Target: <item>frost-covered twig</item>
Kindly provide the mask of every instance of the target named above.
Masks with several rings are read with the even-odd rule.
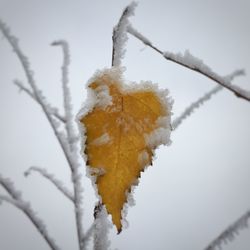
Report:
[[[41,90],[37,87],[34,77],[34,73],[33,72],[30,68],[30,64],[28,59],[24,54],[20,48],[19,46],[18,39],[14,36],[11,33],[9,29],[5,23],[0,19],[0,29],[7,40],[13,49],[17,56],[20,61],[23,68],[29,84],[34,94],[34,96],[41,106],[59,142],[68,162],[71,169],[73,169],[72,160],[70,159],[70,155],[68,150],[68,146],[63,133],[58,130],[59,123],[58,125],[58,123],[54,118],[51,111],[51,108],[46,99],[43,95]]]
[[[221,86],[216,86],[208,92],[206,93],[200,98],[196,101],[192,103],[183,111],[181,115],[173,120],[172,124],[172,128],[173,130],[177,129],[180,124],[196,110],[194,109],[197,109],[205,102],[211,99],[211,97],[223,89],[223,87]]]
[[[24,85],[21,81],[16,79],[15,81],[14,79],[14,84],[22,91],[23,91],[27,94],[34,100],[39,104],[39,103],[35,97],[31,90],[24,86]],[[66,121],[64,117],[60,114],[59,113],[57,108],[53,107],[51,107],[51,113],[58,119],[62,122],[65,123]]]
[[[86,232],[84,235],[84,237],[82,241],[83,241],[84,246],[84,250],[87,249],[89,241],[90,241],[92,235],[93,235],[95,227],[95,223],[94,222]]]
[[[199,58],[195,57],[187,50],[186,50],[184,54],[179,53],[165,52],[159,49],[152,44],[146,37],[141,34],[130,25],[130,26],[127,27],[128,34],[129,33],[160,54],[166,59],[173,62],[199,73],[221,85],[222,86],[232,92],[238,97],[239,97],[248,101],[250,101],[250,91],[246,90],[243,89],[237,86],[231,84],[231,82],[226,78],[221,76],[216,73],[201,60]]]
[[[39,173],[53,183],[56,187],[59,190],[68,198],[73,202],[74,202],[74,196],[72,192],[61,182],[63,181],[58,180],[54,175],[49,173],[45,168],[36,167],[32,166],[34,167],[31,167],[27,170],[26,170],[24,174],[26,177],[28,176],[34,171]]]
[[[75,216],[76,220],[77,228],[78,241],[80,250],[84,250],[85,248],[83,240],[84,236],[83,225],[82,226],[83,216],[83,209],[82,205],[83,201],[83,189],[81,183],[82,176],[80,172],[80,168],[78,167],[76,168],[75,168],[72,174],[72,181],[74,185],[74,196]]]
[[[12,181],[6,178],[3,178],[0,174],[0,183],[7,192],[8,192],[11,197],[0,195],[0,201],[5,201],[13,205],[22,211],[30,220],[37,229],[48,244],[52,250],[58,250],[60,249],[57,245],[55,241],[49,234],[47,230],[46,226],[42,220],[38,217],[36,212],[31,208],[30,204],[22,199],[21,192],[17,191]]]
[[[1,174],[0,177],[0,183],[3,188],[10,194],[12,198],[17,200],[21,198],[21,192],[17,190],[16,189],[13,182],[8,178],[1,177],[3,176]]]
[[[223,86],[219,85],[218,85],[208,92],[206,93],[196,101],[190,104],[182,113],[179,117],[175,118],[173,122],[172,123],[172,129],[175,130],[182,122],[184,120],[188,117],[197,109],[203,104],[211,99],[212,96],[219,92],[223,89]],[[235,77],[245,75],[245,71],[241,69],[242,70],[237,70],[231,74],[225,77],[226,78],[230,81],[232,81]]]
[[[58,41],[54,41],[51,46],[61,46],[63,51],[63,64],[61,68],[62,70],[62,84],[63,92],[64,106],[66,121],[66,127],[68,139],[71,148],[76,138],[76,137],[74,133],[74,126],[73,124],[74,120],[72,107],[70,89],[69,90],[69,85],[68,68],[70,63],[70,59],[69,46],[66,40],[59,40]]]
[[[249,210],[236,221],[225,230],[214,240],[204,249],[207,250],[212,250],[221,249],[221,246],[226,243],[232,241],[238,235],[240,231],[245,229],[248,228],[248,223],[250,219],[250,210]]]
[[[83,217],[82,210],[82,199],[83,201],[82,194],[83,190],[81,184],[81,174],[79,173],[78,152],[78,144],[77,136],[74,129],[75,121],[73,114],[72,106],[71,101],[71,96],[69,87],[68,72],[68,68],[70,63],[69,44],[64,40],[59,40],[52,43],[53,46],[61,46],[63,51],[63,55],[62,76],[62,86],[63,90],[64,106],[66,122],[67,139],[68,141],[70,153],[70,157],[73,168],[72,169],[72,181],[74,185],[74,196],[75,214],[77,226],[78,240],[80,249],[84,249],[83,237],[83,233],[82,218]]]
[[[83,240],[83,233],[82,216],[83,218],[82,209],[82,193],[83,191],[81,185],[81,175],[79,172],[79,168],[77,146],[77,142],[74,141],[74,151],[69,144],[66,136],[64,132],[59,130],[59,126],[58,121],[54,118],[51,108],[46,99],[43,95],[41,91],[37,86],[34,77],[33,71],[30,69],[30,65],[28,59],[24,54],[20,48],[18,43],[18,39],[10,33],[10,30],[4,22],[0,20],[0,29],[5,37],[8,41],[19,59],[23,68],[29,84],[36,99],[41,106],[49,122],[62,149],[69,166],[72,172],[72,181],[74,185],[74,191],[75,203],[74,201],[75,209],[75,214],[77,230],[78,241],[79,245],[79,249],[83,250],[82,238]]]
[[[147,38],[143,35],[130,24],[127,27],[127,32],[143,42],[146,45],[151,47],[152,46],[153,46],[152,42]]]
[[[128,20],[130,16],[134,15],[134,11],[136,6],[137,6],[137,3],[133,2],[125,8],[119,20],[118,24],[114,27],[113,31],[112,42],[113,40],[112,60],[112,66],[116,67],[121,65],[121,60],[124,56],[125,52],[126,52],[125,45],[128,39],[126,30],[129,24],[129,20]]]
[[[100,203],[98,203],[95,207],[94,215],[95,219],[94,224],[94,250],[108,250],[109,246],[110,246],[110,242],[108,239],[108,233],[110,228],[112,227],[109,221],[108,220],[108,215],[105,207]]]

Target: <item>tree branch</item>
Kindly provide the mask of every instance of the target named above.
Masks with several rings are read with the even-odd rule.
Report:
[[[16,79],[15,81],[14,79],[14,84],[22,91],[23,91],[35,101],[39,104],[40,104],[36,98],[35,97],[31,90],[24,86],[24,85],[21,81]],[[51,109],[51,113],[59,120],[64,123],[66,122],[65,118],[61,115],[59,113],[57,108],[53,107],[49,108]]]
[[[59,40],[52,43],[52,46],[62,46],[63,55],[62,76],[62,82],[63,94],[64,106],[66,122],[67,140],[68,140],[69,146],[73,169],[72,175],[72,179],[74,186],[74,194],[75,216],[77,225],[77,229],[78,239],[80,249],[84,249],[83,238],[83,232],[82,219],[83,215],[82,212],[82,199],[83,201],[82,194],[83,190],[81,184],[81,174],[79,173],[78,152],[79,152],[78,147],[78,137],[76,134],[74,129],[75,121],[73,114],[72,106],[71,101],[71,96],[69,87],[68,72],[68,68],[70,63],[69,44],[64,40]]]
[[[68,163],[72,170],[73,170],[72,158],[71,160],[70,155],[68,148],[67,142],[65,141],[65,137],[62,132],[61,133],[58,129],[59,123],[53,118],[50,107],[47,102],[46,98],[43,96],[42,91],[38,88],[34,79],[34,74],[32,70],[30,68],[30,64],[28,59],[24,54],[20,48],[18,43],[18,39],[10,33],[10,31],[6,24],[0,20],[0,29],[7,40],[13,49],[17,56],[22,66],[26,76],[28,82],[32,90],[34,96],[43,109],[44,113],[48,120],[55,134],[64,153]]]
[[[38,217],[35,211],[31,208],[30,204],[22,199],[21,192],[15,189],[13,182],[6,178],[3,178],[0,174],[0,183],[3,187],[9,194],[12,198],[8,197],[9,196],[0,195],[0,200],[7,202],[11,204],[21,210],[30,220],[50,247],[53,250],[60,250],[55,241],[49,234],[47,230],[46,226],[42,220]]]
[[[174,130],[179,127],[180,124],[187,118],[197,109],[203,104],[211,99],[211,97],[218,93],[219,92],[223,89],[223,86],[219,85],[218,85],[208,92],[206,93],[196,101],[192,103],[184,110],[180,116],[175,119],[174,120],[172,123],[172,129]],[[225,77],[226,78],[230,81],[232,81],[235,77],[245,75],[245,74],[244,70],[236,70],[231,74]]]
[[[221,249],[221,245],[225,244],[228,242],[232,241],[239,233],[239,231],[243,230],[247,228],[248,228],[248,222],[250,218],[250,210],[249,210],[244,214],[231,225],[227,228],[214,240],[203,250],[212,250]]]
[[[74,125],[73,127],[74,120],[72,106],[71,96],[69,86],[68,68],[70,63],[69,45],[68,45],[67,41],[63,40],[57,40],[59,41],[54,41],[51,46],[60,46],[62,47],[63,55],[63,64],[61,68],[62,70],[62,82],[63,94],[64,106],[66,121],[66,128],[68,140],[72,151],[72,148],[73,144],[76,139],[76,136],[74,132]]]
[[[95,227],[95,223],[92,223],[92,224],[88,230],[86,232],[82,241],[83,241],[84,246],[84,250],[87,250],[88,244],[92,235],[93,235]]]
[[[62,82],[63,96],[65,115],[66,121],[65,126],[66,124],[67,138],[70,152],[73,165],[74,166],[72,174],[72,179],[74,186],[74,194],[75,216],[77,225],[77,229],[78,239],[80,249],[84,249],[83,237],[83,233],[82,218],[83,217],[82,210],[82,194],[83,190],[81,186],[81,174],[79,173],[78,152],[78,137],[76,134],[74,129],[75,121],[73,114],[71,99],[71,95],[69,85],[68,72],[68,68],[70,63],[69,44],[64,40],[57,40],[52,43],[52,46],[61,46],[63,53],[63,63],[61,68],[62,70]]]
[[[71,146],[70,146],[64,133],[58,129],[59,125],[57,120],[55,120],[52,114],[51,109],[41,91],[37,86],[33,76],[33,72],[30,68],[30,65],[28,59],[24,54],[20,48],[18,43],[18,39],[10,33],[10,31],[6,24],[0,20],[0,29],[7,40],[10,44],[17,56],[20,61],[23,68],[29,84],[32,90],[34,96],[43,109],[45,115],[49,122],[62,149],[64,154],[72,173],[72,181],[74,185],[74,191],[75,203],[74,201],[75,209],[75,214],[77,231],[78,237],[79,249],[81,250],[83,249],[82,238],[83,240],[83,235],[82,216],[83,218],[82,209],[82,194],[83,190],[81,186],[81,175],[79,171],[78,155],[77,148],[77,143],[75,140],[73,144],[74,144],[73,151]]]
[[[108,233],[110,228],[112,227],[108,220],[108,215],[105,206],[103,206],[100,202],[95,206],[94,215],[95,220],[94,223],[94,250],[108,250],[109,246],[110,246],[110,242],[108,239]]]
[[[181,53],[176,54],[171,52],[164,52],[159,49],[152,44],[148,39],[141,34],[130,25],[130,26],[127,27],[127,32],[129,33],[154,50],[160,54],[167,60],[171,61],[189,69],[199,73],[221,85],[222,86],[232,92],[238,97],[243,99],[247,101],[250,101],[250,91],[245,90],[237,86],[231,84],[226,77],[222,77],[216,73],[210,68],[201,60],[195,57],[187,50],[185,52],[183,56]]]
[[[113,43],[112,54],[112,66],[113,66],[117,67],[121,65],[121,60],[124,56],[125,52],[126,52],[125,45],[128,39],[126,30],[129,24],[129,20],[128,20],[130,16],[134,15],[134,11],[137,4],[133,2],[125,8],[119,20],[118,24],[114,27],[113,32],[112,39]]]
[[[44,168],[34,167],[35,166],[31,167],[27,170],[26,170],[24,174],[26,177],[30,175],[32,171],[33,172],[37,172],[43,176],[47,179],[53,184],[54,184],[57,189],[61,191],[63,195],[64,195],[70,200],[73,202],[74,202],[74,196],[72,192],[62,183],[63,182],[54,177],[54,175],[47,172],[48,171]]]
[[[211,99],[211,97],[223,89],[223,87],[221,86],[216,86],[208,92],[206,93],[196,101],[192,103],[182,112],[180,116],[174,119],[172,123],[172,128],[173,130],[177,129],[182,122],[192,114],[195,110],[195,109],[199,109],[199,107],[207,101]]]

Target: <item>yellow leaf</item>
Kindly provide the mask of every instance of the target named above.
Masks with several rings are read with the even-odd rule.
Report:
[[[111,214],[113,222],[116,226],[119,233],[122,228],[122,210],[124,205],[127,201],[127,194],[140,176],[140,172],[147,166],[152,165],[152,158],[154,154],[154,149],[161,144],[169,144],[170,126],[171,104],[166,96],[168,91],[158,90],[157,86],[147,82],[143,82],[139,84],[132,83],[128,85],[124,84],[121,78],[121,73],[120,69],[113,68],[99,72],[90,80],[89,89],[89,95],[92,100],[85,108],[79,118],[85,132],[86,137],[85,146],[85,152],[92,175],[96,177],[95,182],[97,186],[99,195],[109,214]]]

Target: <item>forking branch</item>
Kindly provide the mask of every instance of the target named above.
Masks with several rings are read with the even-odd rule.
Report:
[[[113,29],[112,42],[113,40],[112,55],[112,66],[118,67],[121,66],[121,61],[124,56],[126,51],[125,46],[126,43],[128,39],[127,33],[127,29],[129,25],[129,17],[133,15],[134,15],[134,11],[137,5],[135,2],[133,2],[125,8],[120,18],[118,23]]]
[[[22,196],[20,191],[16,190],[15,186],[14,186],[13,182],[8,179],[3,177],[0,174],[0,184],[6,191],[11,197],[10,197],[4,195],[0,195],[0,202],[4,201],[14,206],[19,209],[26,215],[36,228],[47,243],[52,250],[60,250],[60,249],[54,239],[50,236],[44,223],[38,216],[34,210],[32,208],[29,203],[23,200]]]
[[[74,203],[74,196],[71,190],[70,190],[64,185],[62,181],[58,180],[54,175],[50,173],[44,168],[42,168],[33,166],[31,167],[25,171],[24,175],[27,177],[33,172],[37,172],[47,179],[64,195],[70,200]]]
[[[178,64],[190,70],[197,72],[214,81],[219,85],[215,87],[197,100],[189,105],[183,112],[180,116],[175,119],[172,124],[172,128],[175,129],[188,117],[192,114],[195,109],[197,109],[204,103],[211,99],[212,96],[218,93],[225,88],[232,92],[238,97],[250,102],[250,91],[241,88],[232,84],[231,82],[235,77],[245,75],[244,70],[237,70],[228,76],[222,77],[216,73],[205,64],[204,65],[203,61],[195,57],[187,50],[184,55],[180,54],[181,53],[175,54],[171,52],[164,52],[159,49],[153,45],[151,41],[135,29],[132,26],[126,18],[125,26],[124,23],[121,30],[124,34],[124,27],[126,27],[126,31],[154,50],[168,60]],[[238,233],[239,229],[245,228],[250,217],[249,211],[239,218],[233,225],[228,228],[213,241],[205,250],[214,250],[229,239],[232,239]],[[127,40],[127,38],[125,34],[120,35],[125,39],[121,40],[124,44],[120,43],[118,47],[114,38],[116,33],[119,33],[114,28],[113,38],[112,66],[121,66],[121,59],[124,55],[125,51],[124,47]],[[123,19],[127,12],[128,6],[124,11],[116,28],[122,23]],[[114,55],[120,54],[119,60],[114,60]],[[116,49],[121,52],[117,53],[116,54]],[[119,63],[113,63],[117,61]]]
[[[16,79],[12,82],[21,90],[19,91],[23,91],[34,100],[39,104],[38,100],[36,98],[32,92],[31,90],[24,86],[24,85],[21,81]],[[64,123],[66,122],[65,117],[64,117],[60,114],[59,113],[58,109],[52,106],[50,108],[52,114],[58,119],[62,122]]]
[[[143,35],[135,29],[130,24],[127,28],[127,32],[129,33],[151,48],[155,51],[160,54],[167,60],[171,61],[189,69],[193,71],[197,72],[214,81],[225,88],[232,92],[238,97],[243,99],[247,101],[250,101],[250,92],[249,90],[245,90],[235,85],[232,85],[230,81],[226,78],[221,76],[215,72],[209,67],[201,60],[199,58],[195,57],[187,50],[186,50],[184,54],[178,53],[177,54],[170,52],[165,52],[161,50],[156,47]]]
[[[42,108],[62,148],[71,170],[74,189],[73,193],[66,188],[54,177],[43,169],[33,167],[26,172],[37,171],[48,179],[67,197],[74,202],[77,231],[78,235],[79,249],[86,249],[86,243],[95,230],[95,250],[108,248],[104,245],[108,243],[107,232],[98,232],[99,226],[103,226],[107,231],[106,219],[104,222],[105,212],[102,208],[96,215],[96,222],[87,230],[85,235],[83,234],[82,217],[82,200],[81,175],[79,171],[79,158],[77,153],[78,145],[77,134],[75,133],[74,122],[69,85],[68,75],[69,59],[69,47],[67,42],[63,40],[56,41],[51,45],[57,45],[62,47],[63,53],[62,80],[65,116],[59,114],[58,110],[49,104],[36,84],[33,73],[30,68],[28,60],[19,47],[17,39],[11,34],[7,26],[0,20],[0,29],[11,45],[18,57],[22,65],[26,75],[30,89],[24,86],[24,84],[16,79],[15,84],[37,102]],[[133,14],[136,4],[133,2],[124,10],[118,23],[113,32],[113,41],[112,66],[117,67],[121,66],[121,60],[125,52],[125,44],[127,40],[127,31],[145,44],[164,56],[164,58],[197,72],[211,79],[220,85],[210,91],[189,106],[173,123],[173,127],[177,128],[179,124],[197,108],[203,103],[211,98],[211,96],[219,92],[224,87],[236,94],[237,96],[249,101],[250,99],[250,93],[238,87],[231,84],[231,80],[236,76],[242,75],[244,71],[236,71],[229,77],[221,77],[213,71],[200,60],[194,57],[188,51],[184,55],[168,52],[164,52],[155,47],[150,41],[132,27],[129,23],[128,18]],[[23,211],[30,219],[44,237],[52,249],[59,249],[53,242],[52,238],[45,233],[41,228],[44,228],[39,223],[40,219],[34,218],[28,204],[22,200],[20,194],[12,191],[11,186],[0,179],[0,182],[12,197],[1,195],[0,200],[8,202]],[[214,249],[210,246],[217,246],[230,235],[227,228],[226,233],[222,233],[207,249]],[[231,227],[236,232],[242,224],[237,222]],[[239,220],[241,222],[249,219],[249,211]],[[65,126],[62,131],[58,128],[63,124]],[[101,234],[106,237],[104,240],[99,238]],[[102,212],[104,216],[98,217]]]
[[[0,29],[4,36],[7,40],[13,49],[17,56],[22,66],[26,76],[29,85],[32,91],[27,91],[23,88],[33,99],[39,103],[47,119],[48,120],[61,147],[72,173],[72,180],[74,188],[74,202],[76,223],[78,240],[79,249],[82,250],[84,249],[83,240],[84,236],[83,232],[82,217],[83,219],[82,204],[82,194],[83,190],[81,186],[81,175],[79,170],[80,166],[78,162],[79,155],[77,150],[78,146],[78,141],[70,137],[71,141],[64,131],[59,130],[60,123],[55,118],[50,105],[47,101],[42,92],[38,87],[34,78],[34,74],[30,67],[30,64],[28,59],[24,54],[19,46],[18,39],[11,34],[10,30],[4,22],[0,19]],[[67,75],[67,69],[69,61],[68,60],[67,55],[65,55],[63,70],[63,83],[64,95],[69,95],[63,99],[67,102],[66,106],[70,107],[70,98],[69,88],[66,87],[67,81],[66,77]],[[73,111],[69,108],[66,119],[66,123],[71,124],[73,123],[72,115],[68,114]],[[67,48],[63,47],[64,54],[68,52]],[[72,127],[72,133],[74,131]]]
[[[222,87],[224,86],[218,85],[205,94],[197,100],[189,105],[178,117],[173,120],[172,125],[172,129],[174,130],[179,127],[180,124],[187,118],[197,109],[203,104],[211,99],[212,97],[213,96],[225,88]],[[243,70],[236,70],[231,74],[225,77],[230,81],[231,81],[236,77],[245,75],[245,71]]]

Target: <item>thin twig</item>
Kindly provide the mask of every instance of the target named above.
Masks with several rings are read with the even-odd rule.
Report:
[[[121,65],[121,60],[124,56],[125,52],[126,52],[125,45],[128,39],[126,30],[129,24],[129,17],[133,15],[134,14],[134,10],[137,5],[135,2],[133,2],[125,8],[119,20],[118,24],[114,27],[113,32],[112,39],[113,43],[112,54],[112,66],[113,66],[117,67]]]
[[[88,246],[88,244],[91,238],[91,236],[93,236],[94,231],[95,227],[95,223],[92,223],[92,224],[88,230],[86,232],[82,241],[83,241],[84,246],[84,250],[86,250]]]
[[[83,194],[83,189],[81,183],[82,176],[80,172],[80,168],[78,167],[79,168],[75,168],[72,174],[72,181],[74,185],[74,193],[75,201],[74,199],[75,211],[75,216],[76,220],[77,228],[78,241],[80,250],[84,250],[84,244],[83,240],[84,236],[84,232],[82,223],[83,219],[83,208],[82,210],[83,197],[82,192]]]
[[[0,200],[6,201],[7,202],[13,205],[22,211],[30,220],[50,247],[53,250],[60,250],[55,241],[49,234],[47,230],[46,226],[42,220],[38,217],[36,212],[31,208],[30,203],[23,200],[21,194],[21,192],[17,190],[14,186],[13,182],[6,178],[3,178],[0,174],[0,183],[3,187],[9,194],[11,197],[0,195]]]
[[[82,194],[83,190],[81,184],[81,174],[79,173],[78,150],[78,144],[77,136],[74,129],[75,121],[73,114],[71,99],[71,95],[69,85],[68,69],[70,62],[69,46],[66,40],[58,40],[52,43],[53,46],[61,46],[63,53],[63,63],[61,68],[62,70],[62,83],[64,106],[66,122],[67,140],[68,140],[69,148],[73,165],[74,166],[72,174],[72,179],[74,186],[74,195],[75,215],[77,226],[77,231],[79,246],[80,249],[84,249],[84,245],[82,240],[84,236],[83,232],[82,217],[83,217],[82,210],[82,201],[83,199]]]
[[[27,170],[26,170],[24,174],[26,177],[30,175],[33,171],[37,172],[43,176],[47,179],[53,184],[55,185],[57,189],[61,191],[63,195],[64,195],[70,200],[73,202],[74,202],[74,196],[72,192],[62,183],[63,182],[54,177],[54,175],[49,173],[45,168],[35,167],[33,167],[35,166],[31,167]]]
[[[225,244],[228,242],[232,241],[238,235],[241,230],[248,228],[248,222],[250,219],[250,210],[249,210],[244,214],[231,225],[224,230],[220,235],[207,246],[204,250],[210,250],[221,249],[221,245]]]
[[[68,140],[71,148],[72,150],[72,147],[76,138],[76,136],[74,132],[74,124],[73,126],[74,120],[72,106],[71,96],[69,87],[69,83],[68,68],[70,64],[70,59],[69,46],[66,40],[57,40],[52,43],[52,46],[60,46],[62,47],[63,55],[63,64],[61,68],[62,70],[62,84],[63,92],[64,106],[66,121],[66,128]]]
[[[22,91],[23,91],[35,101],[39,104],[39,103],[35,97],[31,90],[24,86],[24,84],[19,80],[14,80],[14,84]],[[64,117],[60,114],[59,113],[57,108],[51,107],[51,111],[54,116],[62,122],[64,123],[66,122],[65,117]]]
[[[34,74],[32,70],[30,68],[30,64],[28,59],[24,54],[20,48],[18,43],[18,39],[10,33],[10,31],[6,24],[0,20],[0,28],[3,34],[13,49],[13,50],[16,54],[22,66],[29,84],[34,94],[34,96],[43,109],[44,113],[48,120],[55,134],[64,153],[68,163],[72,171],[73,171],[72,159],[71,161],[70,156],[70,155],[67,143],[63,134],[63,133],[58,130],[58,123],[53,117],[51,113],[50,107],[47,102],[46,98],[43,96],[42,91],[38,88],[34,79]]]
[[[184,120],[188,117],[197,109],[205,102],[211,99],[211,97],[223,89],[223,87],[219,85],[215,87],[208,92],[206,93],[196,101],[192,103],[182,112],[180,116],[174,119],[172,123],[172,129],[175,130],[176,130],[183,121]]]
[[[219,92],[224,89],[223,86],[219,85],[218,85],[208,92],[204,94],[204,95],[194,102],[189,105],[181,114],[179,117],[175,118],[173,122],[172,123],[172,129],[174,130],[179,127],[179,126],[182,122],[184,120],[188,117],[197,109],[203,104],[211,99],[211,97],[218,93]],[[235,77],[245,75],[245,71],[241,69],[242,70],[237,70],[235,71],[231,74],[225,77],[230,81],[232,81]]]
[[[20,48],[18,43],[18,39],[10,33],[10,31],[6,24],[0,20],[0,28],[3,34],[6,38],[10,44],[20,61],[24,70],[26,76],[29,84],[35,97],[41,106],[43,110],[45,115],[49,122],[62,149],[64,154],[72,173],[72,179],[74,186],[74,191],[75,203],[74,201],[75,209],[75,214],[77,231],[79,247],[80,250],[83,250],[83,245],[82,243],[83,235],[82,216],[83,218],[82,209],[82,194],[83,190],[81,186],[81,175],[79,172],[78,154],[77,154],[76,150],[72,151],[70,146],[64,133],[58,129],[59,124],[54,118],[49,105],[48,104],[40,89],[38,88],[34,79],[33,72],[30,68],[30,65],[28,59],[24,54]],[[74,147],[77,148],[76,141]]]
[[[226,78],[222,77],[216,73],[205,64],[199,59],[190,54],[191,53],[187,50],[184,55],[180,54],[181,53],[176,54],[171,52],[164,52],[159,49],[152,44],[148,39],[141,34],[130,25],[130,26],[127,27],[127,32],[129,33],[154,50],[160,54],[167,60],[171,61],[189,69],[199,73],[210,79],[214,81],[235,94],[236,96],[246,100],[250,102],[250,91],[245,90],[237,86],[231,84]]]
[[[103,206],[99,201],[98,203],[95,207],[94,214],[95,221],[94,222],[94,250],[108,250],[109,246],[110,246],[110,242],[108,239],[108,233],[110,228],[112,227],[109,221],[108,220],[108,215],[105,206]]]

